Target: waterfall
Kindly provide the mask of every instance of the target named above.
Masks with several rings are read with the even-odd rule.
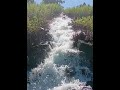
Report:
[[[92,90],[91,86],[86,86],[86,82],[92,79],[92,73],[87,66],[82,66],[82,58],[79,54],[82,52],[74,48],[73,47],[73,41],[72,39],[74,32],[72,29],[72,28],[73,27],[68,24],[72,22],[72,19],[64,15],[60,15],[59,17],[53,19],[53,21],[49,24],[50,30],[49,28],[49,33],[52,37],[51,45],[52,45],[51,51],[48,53],[48,57],[45,58],[45,62],[43,63],[42,63],[35,68],[31,70],[32,71],[28,73],[29,81],[29,82],[27,85],[27,90]]]

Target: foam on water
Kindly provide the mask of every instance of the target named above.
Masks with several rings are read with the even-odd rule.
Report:
[[[72,19],[66,16],[61,15],[53,20],[51,24],[50,22],[50,28],[49,33],[52,37],[53,39],[51,43],[52,43],[52,47],[50,52],[47,54],[50,56],[46,57],[45,62],[39,65],[35,68],[31,70],[28,75],[30,84],[27,84],[27,90],[91,90],[93,89],[89,86],[85,86],[85,81],[89,81],[91,78],[90,76],[87,77],[81,74],[81,69],[84,68],[87,70],[86,76],[87,75],[90,73],[91,73],[87,67],[81,67],[80,64],[81,59],[79,55],[80,53],[81,52],[77,50],[72,48],[73,42],[72,37],[74,33],[74,32],[68,24],[69,22],[70,24]],[[70,68],[68,67],[72,67],[75,69],[76,73],[75,75],[71,77],[67,77],[65,73],[66,68]],[[66,18],[63,18],[64,17]]]

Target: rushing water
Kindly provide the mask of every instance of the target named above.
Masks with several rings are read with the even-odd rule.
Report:
[[[27,85],[27,90],[92,90],[91,86],[86,86],[86,81],[87,81],[91,80],[92,76],[92,73],[87,66],[82,65],[82,62],[83,58],[79,56],[82,51],[80,51],[78,50],[73,48],[73,42],[72,37],[74,33],[74,31],[72,30],[70,25],[67,24],[71,23],[71,21],[72,19],[66,16],[61,15],[61,16],[58,17],[54,19],[53,20],[50,24],[49,26],[50,26],[49,34],[51,35],[53,39],[51,42],[51,50],[48,54],[48,57],[46,57],[45,62],[38,65],[39,66],[31,70],[32,71],[28,73],[29,81],[29,82]],[[82,70],[84,69],[84,75],[82,71]]]

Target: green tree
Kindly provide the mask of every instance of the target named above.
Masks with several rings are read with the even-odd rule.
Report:
[[[86,6],[86,3],[84,1],[83,6]]]
[[[43,0],[43,3],[47,3],[46,4],[50,3],[54,3],[61,4],[65,2],[66,1],[60,0]]]
[[[86,5],[84,4],[85,5],[82,4],[81,6],[69,8],[65,9],[64,12],[65,14],[72,18],[78,18],[76,17],[80,18],[83,17],[92,16],[93,14],[93,7],[91,6]]]

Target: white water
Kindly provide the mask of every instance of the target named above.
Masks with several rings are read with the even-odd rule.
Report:
[[[29,73],[30,84],[27,84],[27,90],[91,90],[93,89],[89,86],[85,86],[85,81],[89,81],[91,78],[89,75],[87,78],[87,74],[89,74],[91,73],[89,69],[86,67],[81,67],[80,64],[81,58],[79,57],[80,51],[77,50],[72,48],[73,43],[72,38],[74,32],[68,24],[69,23],[71,23],[71,19],[66,16],[65,17],[64,19],[62,15],[57,18],[56,18],[51,22],[50,27],[49,33],[53,38],[52,42],[52,46],[51,50],[48,55],[50,56],[46,57],[45,61],[46,62],[39,65],[35,68]],[[65,72],[65,69],[70,67],[73,67],[76,72],[76,74],[70,77],[67,76]],[[86,76],[81,74],[81,69],[84,68],[87,70]]]

